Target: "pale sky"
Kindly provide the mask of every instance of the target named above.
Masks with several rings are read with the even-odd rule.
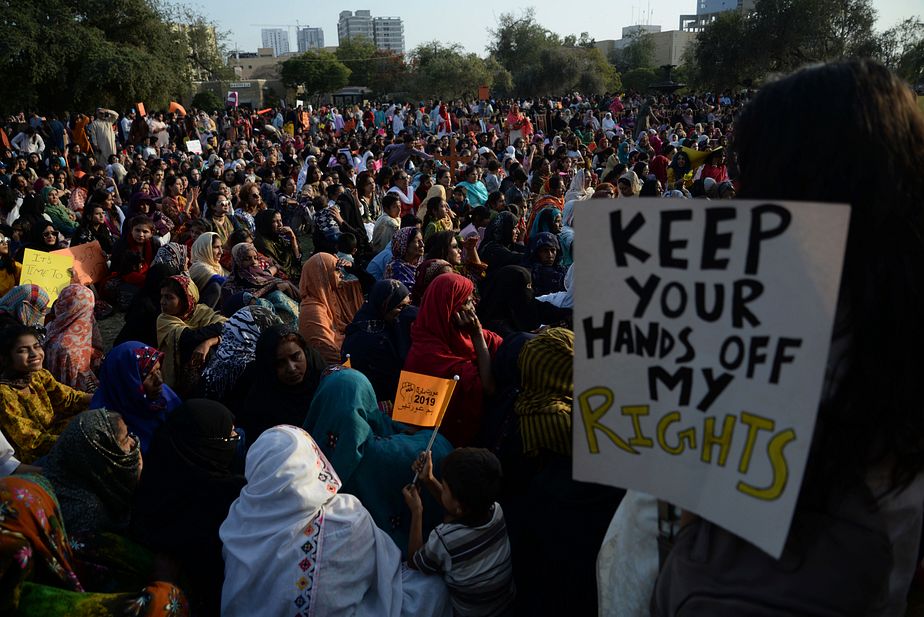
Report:
[[[523,3],[491,2],[487,0],[410,0],[388,3],[329,3],[310,0],[300,3],[284,0],[186,0],[189,4],[217,23],[220,29],[230,31],[228,47],[253,52],[261,44],[259,24],[281,25],[290,24],[323,28],[327,47],[337,45],[337,21],[340,10],[369,9],[373,16],[396,16],[404,19],[406,51],[427,41],[458,42],[467,50],[483,56],[490,37],[488,31],[496,26],[497,17],[504,12],[519,12],[530,5],[535,8],[537,21],[545,27],[562,35],[586,31],[597,40],[620,38],[622,27],[639,23],[661,25],[663,30],[677,30],[679,15],[695,13],[696,0],[618,0],[607,2],[569,2],[565,0],[535,0]],[[872,2],[878,13],[877,29],[884,30],[912,15],[924,15],[924,7],[919,0],[880,0]],[[290,49],[297,50],[293,28],[290,32]]]

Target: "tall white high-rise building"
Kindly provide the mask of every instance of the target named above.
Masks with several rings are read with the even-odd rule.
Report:
[[[274,56],[279,56],[290,52],[288,30],[283,28],[275,28],[271,29],[261,29],[262,48],[272,48]]]
[[[302,27],[297,30],[297,49],[299,53],[314,49],[319,49],[324,47],[324,36],[322,28],[318,27]]]
[[[392,51],[400,54],[404,53],[405,48],[403,23],[400,17],[375,17],[373,21],[374,43],[378,49]]]
[[[341,42],[358,37],[364,37],[375,44],[378,49],[393,51],[399,53],[404,53],[404,32],[402,19],[395,17],[372,17],[370,10],[340,11],[338,25],[338,37]]]

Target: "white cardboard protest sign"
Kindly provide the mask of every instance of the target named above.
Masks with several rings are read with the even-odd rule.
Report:
[[[742,201],[689,201],[623,198],[580,202],[574,211],[577,238],[574,323],[575,327],[574,478],[643,491],[681,506],[731,531],[777,558],[782,553],[802,480],[822,391],[849,222],[849,206],[834,204]]]
[[[189,140],[186,143],[187,152],[195,154],[202,154],[203,149],[200,140]]]

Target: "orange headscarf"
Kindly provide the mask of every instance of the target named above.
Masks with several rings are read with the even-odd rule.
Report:
[[[346,329],[363,303],[362,289],[359,281],[343,281],[337,269],[337,257],[328,253],[317,253],[304,264],[300,280],[301,301],[299,315],[299,330],[308,343],[319,352],[327,363],[340,363],[340,352]]]

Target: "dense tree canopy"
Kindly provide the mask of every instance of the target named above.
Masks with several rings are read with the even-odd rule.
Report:
[[[878,36],[874,30],[876,12],[870,0],[757,0],[754,12],[746,16],[734,11],[725,13],[706,27],[685,59],[685,72],[694,87],[720,89],[758,83],[770,74],[788,72],[807,64],[849,57],[873,57],[879,59],[911,82],[921,79],[924,68],[924,26],[919,18],[914,18]]]
[[[913,17],[906,20],[885,32],[880,39],[880,56],[883,62],[895,70],[899,76],[916,85],[924,82],[924,21],[919,17]]]
[[[645,68],[653,68],[655,45],[651,34],[638,29],[629,36],[629,43],[621,49],[614,49],[608,59],[617,69],[621,73],[634,69]]]
[[[464,53],[459,44],[445,45],[435,41],[417,46],[410,54],[410,64],[413,72],[412,93],[420,97],[435,97],[445,99],[474,96],[482,85],[491,86],[494,75],[489,71],[485,61],[473,53]]]
[[[536,22],[531,8],[518,16],[510,13],[500,15],[498,28],[491,33],[493,39],[489,45],[490,56],[508,70],[512,77],[513,94],[524,96],[556,94],[577,89],[587,93],[596,93],[619,88],[619,74],[584,32],[579,38],[571,34],[563,39]]]
[[[333,92],[342,88],[348,84],[351,71],[344,63],[340,62],[334,54],[323,50],[305,52],[281,63],[280,74],[281,79],[286,86],[292,88],[302,87],[307,95],[319,96],[324,93]]]
[[[152,0],[110,0],[104,3],[94,0],[44,0],[40,2],[22,2],[3,0],[0,15],[0,109],[11,111],[38,105],[49,110],[86,109],[98,106],[127,107],[140,100],[163,104],[188,92],[194,71],[221,72],[220,52],[209,52],[190,35],[212,26],[188,11],[168,10]]]

